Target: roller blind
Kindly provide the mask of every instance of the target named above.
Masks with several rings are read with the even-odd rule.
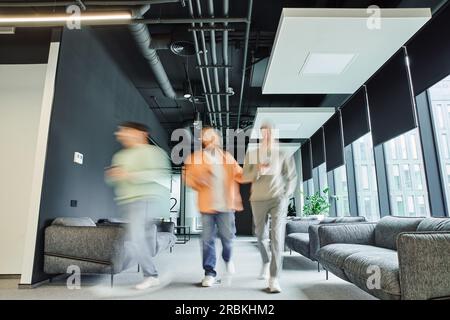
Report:
[[[311,179],[312,179],[312,166],[311,151],[310,142],[309,140],[302,144],[301,148],[302,168],[303,181],[307,181]]]
[[[413,38],[407,45],[408,54],[409,58],[413,85],[416,96],[450,74],[450,42],[448,38],[450,27],[450,7],[447,2],[436,14]]]
[[[344,105],[341,109],[342,122],[344,139],[344,145],[346,146],[352,143],[369,132],[370,132],[369,118],[367,105],[366,92],[365,87],[361,87]]]
[[[413,98],[406,60],[405,50],[402,48],[367,82],[367,89],[371,128],[374,146],[381,144],[417,127]]]
[[[322,126],[311,138],[312,159],[313,167],[314,168],[318,167],[320,165],[325,162],[324,138]]]
[[[325,123],[324,128],[325,143],[326,157],[326,163],[327,171],[333,170],[343,165],[344,165],[344,156],[341,120],[340,117],[340,112],[338,111]]]

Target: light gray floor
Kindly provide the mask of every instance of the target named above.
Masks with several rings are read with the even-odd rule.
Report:
[[[343,281],[331,274],[329,280],[325,280],[325,271],[317,272],[317,265],[300,255],[285,253],[282,276],[280,281],[283,291],[279,294],[269,294],[265,292],[266,281],[257,279],[260,267],[260,256],[253,238],[238,238],[235,243],[234,258],[237,273],[232,277],[222,275],[224,267],[220,258],[218,282],[214,287],[208,288],[199,287],[202,276],[200,244],[198,238],[194,238],[186,244],[176,244],[173,253],[162,253],[157,260],[161,275],[162,284],[159,288],[142,291],[135,290],[132,286],[142,279],[142,275],[133,270],[129,270],[116,276],[114,289],[109,287],[109,276],[84,276],[81,281],[81,289],[67,289],[66,280],[62,279],[50,284],[46,284],[34,289],[17,289],[18,280],[0,280],[0,299],[150,299],[154,300],[199,299],[230,300],[249,299],[253,300],[276,299],[327,299],[352,300],[375,299],[352,284]],[[220,243],[216,246],[221,252]]]

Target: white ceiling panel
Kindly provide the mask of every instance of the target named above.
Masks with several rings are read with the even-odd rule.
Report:
[[[300,143],[280,143],[279,145],[279,149],[288,157],[292,156],[300,147]],[[249,143],[248,146],[248,150],[251,151],[256,149],[257,145],[256,143]]]
[[[379,19],[366,9],[315,9],[285,8],[282,12],[274,44],[266,72],[262,89],[263,94],[352,94],[363,84],[402,46],[431,18],[431,9],[379,9]]]
[[[267,122],[273,125],[276,130],[275,132],[278,139],[302,139],[310,138],[312,134],[316,132],[335,112],[335,108],[309,107],[311,108],[300,107],[296,108],[259,108],[258,107],[251,135],[252,140],[260,137],[260,126]]]

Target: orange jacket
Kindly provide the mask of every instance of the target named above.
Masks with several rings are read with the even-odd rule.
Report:
[[[198,193],[198,204],[200,212],[212,214],[216,213],[214,209],[214,196],[209,184],[212,174],[212,166],[205,159],[204,151],[197,151],[188,156],[185,162],[186,176],[186,184]],[[223,157],[225,192],[224,196],[226,200],[227,206],[230,210],[239,211],[243,210],[242,200],[240,194],[239,183],[242,183],[242,176],[243,170],[230,153],[223,151]]]

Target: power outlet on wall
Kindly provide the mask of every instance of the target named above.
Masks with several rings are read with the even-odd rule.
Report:
[[[73,207],[77,207],[77,200],[71,200],[70,202],[70,206]]]
[[[74,163],[83,164],[83,154],[78,152],[75,152],[74,155]]]

